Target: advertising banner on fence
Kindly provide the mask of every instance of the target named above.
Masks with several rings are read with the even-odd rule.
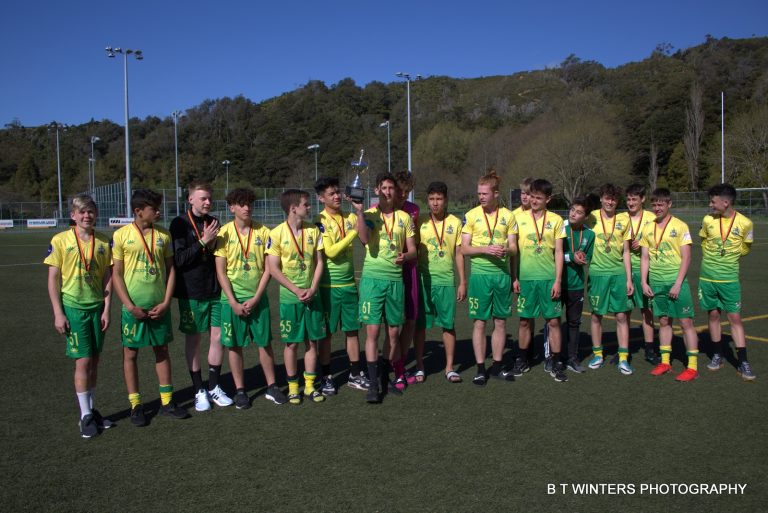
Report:
[[[133,218],[117,217],[109,217],[109,227],[119,227],[131,224],[133,222]]]
[[[27,228],[55,228],[57,225],[57,219],[53,218],[49,219],[27,219]]]
[[[13,220],[0,220],[0,229],[6,229],[13,228],[14,224]]]

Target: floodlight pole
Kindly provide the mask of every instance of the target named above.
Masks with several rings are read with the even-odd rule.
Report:
[[[221,163],[225,166],[226,172],[225,195],[225,196],[228,195],[229,183],[229,168],[230,162],[229,160],[225,160]]]
[[[410,84],[412,77],[411,73],[397,72],[395,75],[400,78],[404,78],[406,80],[407,92],[407,134],[408,166],[408,172],[412,175],[412,147],[411,124],[410,88]],[[420,80],[423,77],[417,73],[412,79]],[[409,195],[409,201],[413,202],[413,189]]]
[[[58,213],[57,217],[59,218],[63,217],[62,189],[61,180],[61,170],[60,151],[59,128],[66,130],[66,125],[62,125],[56,122],[52,122],[49,126],[54,128],[56,133],[56,146],[57,168],[57,175],[58,197]]]
[[[95,159],[94,146],[95,142],[100,141],[100,138],[96,136],[90,136],[91,150],[91,156],[89,160],[90,166],[89,185],[91,194],[94,194],[95,188]]]
[[[178,143],[178,123],[179,117],[183,114],[179,111],[173,111],[171,114],[174,124],[174,132],[175,154],[175,184],[176,212],[176,216],[180,216],[180,211],[179,204],[180,200],[179,193],[179,166]]]
[[[721,92],[721,183],[725,183],[725,163],[724,159],[725,155],[724,136],[724,92]]]
[[[379,127],[386,127],[387,131],[387,154],[388,168],[388,172],[391,173],[391,155],[390,132],[390,121],[388,120],[379,125]]]

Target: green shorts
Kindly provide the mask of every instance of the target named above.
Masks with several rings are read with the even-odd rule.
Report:
[[[419,274],[420,292],[420,299],[421,303],[416,322],[416,327],[420,329],[428,329],[434,326],[438,326],[449,330],[454,329],[456,305],[456,288],[452,285],[431,285],[431,281],[429,276],[424,274]]]
[[[551,297],[554,280],[520,280],[520,292],[517,302],[517,311],[520,318],[531,319],[541,316],[545,319],[560,318],[562,311],[563,304],[561,298],[553,298]]]
[[[367,325],[386,323],[391,326],[401,326],[404,321],[404,286],[402,281],[381,280],[363,277],[360,282],[359,317],[360,322]]]
[[[285,343],[298,343],[307,340],[320,340],[325,338],[327,334],[323,311],[322,302],[319,295],[315,295],[308,304],[298,303],[280,303],[280,333],[281,341]]]
[[[356,286],[353,284],[349,286],[323,287],[322,285],[319,289],[329,334],[334,333],[340,329],[345,332],[352,331],[356,331],[361,327],[358,318],[358,295]]]
[[[640,272],[634,272],[633,270],[632,277],[634,289],[632,297],[631,297],[634,308],[643,309],[650,309],[650,298],[644,295],[642,285],[642,281]]]
[[[689,318],[693,318],[695,314],[691,292],[687,279],[685,279],[682,284],[678,298],[674,301],[668,297],[668,292],[674,283],[657,283],[651,282],[650,285],[654,293],[654,296],[651,301],[653,313],[658,317],[669,317],[674,319]]]
[[[173,335],[171,314],[168,310],[163,317],[155,320],[151,319],[139,320],[135,319],[132,314],[123,307],[121,311],[122,343],[123,347],[136,348],[140,348],[150,346],[160,346],[165,345],[173,340]]]
[[[267,347],[272,339],[270,323],[270,314],[268,297],[264,293],[253,311],[247,316],[243,317],[236,315],[227,301],[223,300],[219,301],[221,336],[221,344],[226,347],[245,347],[252,343],[260,347]]]
[[[66,336],[67,343],[66,354],[68,357],[76,359],[81,358],[85,358],[100,354],[102,349],[105,334],[101,329],[101,316],[105,305],[90,309],[78,309],[73,307],[63,306],[64,312],[70,325],[70,329]]]
[[[740,313],[742,304],[741,301],[741,287],[739,282],[712,282],[699,279],[698,295],[700,307],[704,311],[719,310],[729,313]]]
[[[210,327],[221,327],[221,306],[220,297],[200,300],[179,298],[178,302],[180,318],[179,325],[179,329],[182,333],[189,334],[205,333],[209,331]]]
[[[619,275],[601,276],[589,276],[588,292],[592,313],[598,315],[604,315],[608,313],[613,313],[626,312],[631,310],[633,306],[632,300],[627,293],[626,278],[624,274]]]
[[[509,317],[512,312],[512,296],[511,277],[503,273],[497,274],[470,274],[468,290],[469,318],[480,320],[487,320],[492,317],[501,319]]]

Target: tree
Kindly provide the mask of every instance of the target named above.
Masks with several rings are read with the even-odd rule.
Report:
[[[726,168],[728,180],[743,187],[763,187],[763,197],[766,208],[768,208],[768,157],[768,106],[762,104],[755,107],[735,118],[731,127],[726,133]]]
[[[690,182],[690,190],[694,191],[699,189],[700,183],[700,162],[701,144],[704,127],[704,114],[702,106],[702,88],[697,81],[692,84],[690,92],[690,102],[686,109],[686,126],[684,136],[684,143],[685,157],[687,165]]]
[[[648,175],[650,190],[652,191],[656,189],[658,181],[659,173],[658,157],[659,151],[656,142],[652,138],[649,153],[649,171]]]

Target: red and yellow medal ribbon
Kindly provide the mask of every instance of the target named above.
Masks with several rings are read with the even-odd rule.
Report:
[[[145,253],[147,257],[150,267],[154,267],[154,253],[155,245],[154,226],[151,227],[151,250],[147,244],[143,232],[135,222],[133,222],[134,227],[140,236],[140,239],[143,245]]]
[[[637,235],[640,231],[641,226],[642,222],[643,216],[644,211],[641,209],[638,222],[637,229],[635,229],[632,223],[632,220],[630,215],[630,220],[629,225],[630,223],[631,236],[633,240],[635,240]]]
[[[489,245],[492,245],[496,227],[498,222],[499,212],[498,207],[496,210],[496,215],[494,221],[493,229],[492,230],[488,220],[488,216],[486,215],[485,210],[482,210],[485,221],[490,239]]]
[[[301,229],[301,247],[299,247],[297,240],[293,233],[293,229],[288,225],[286,225],[289,231],[290,236],[294,246],[299,256],[300,260],[304,261],[305,258],[304,253],[304,246],[305,248],[304,239],[305,241],[304,234],[304,229]]]
[[[430,212],[430,219],[433,230],[437,238],[438,243],[439,251],[442,251],[442,249],[444,238],[444,233],[445,229],[446,219],[444,218],[442,222],[440,235],[438,235],[436,226],[433,215]]]
[[[574,248],[573,239],[574,239],[573,235],[574,231],[572,227],[571,228],[571,235],[570,239],[571,247],[571,253],[575,255],[576,249],[581,247],[582,240],[583,236],[583,226],[579,231],[579,243]]]
[[[246,263],[248,262],[248,257],[250,249],[252,236],[253,232],[253,226],[249,226],[249,231],[245,248],[243,245],[240,231],[235,223],[235,228],[237,233],[238,239],[242,254]]]
[[[95,246],[95,237],[93,233],[91,236],[91,243],[90,254],[88,260],[86,261],[81,245],[81,240],[79,236],[76,228],[73,228],[73,232],[74,232],[77,243],[79,255],[84,269],[88,273],[90,269],[93,259]]]
[[[669,216],[663,227],[660,235],[658,238],[656,237],[657,227],[659,223],[654,223],[654,234],[655,248],[657,252],[657,259],[658,257],[658,253],[660,244],[662,240],[667,227],[671,219],[671,216]]]
[[[733,215],[730,222],[727,232],[723,236],[723,232],[722,215],[719,219],[720,227],[720,236],[722,243],[723,250],[725,247],[725,243],[731,232],[737,214],[738,213],[734,211]]]
[[[187,213],[190,223],[192,226],[195,232],[196,236],[200,244],[203,245],[203,252],[206,252],[208,248],[206,244],[202,241],[202,238],[194,220],[190,210],[188,210]]]
[[[341,218],[341,222],[338,221],[334,215],[329,215],[329,216],[334,222],[338,227],[342,240],[345,236],[344,222],[343,218]]]
[[[612,230],[609,236],[607,234],[602,214],[602,209],[600,212],[600,219],[603,233],[606,238],[606,247],[609,247],[611,242],[613,238],[613,235],[615,231],[616,219],[616,215],[613,216],[613,221]],[[631,226],[631,219],[630,224]]]
[[[546,224],[546,216],[547,212],[545,209],[542,221],[542,228],[540,233],[539,231],[536,219],[534,215],[533,210],[530,210],[530,214],[532,218],[536,235],[537,241],[537,246],[541,247],[542,243],[541,245]]]
[[[387,226],[385,214],[380,211],[380,215],[390,244],[394,244],[393,237],[393,233],[395,221],[395,212],[392,213],[392,227],[390,230]]]

